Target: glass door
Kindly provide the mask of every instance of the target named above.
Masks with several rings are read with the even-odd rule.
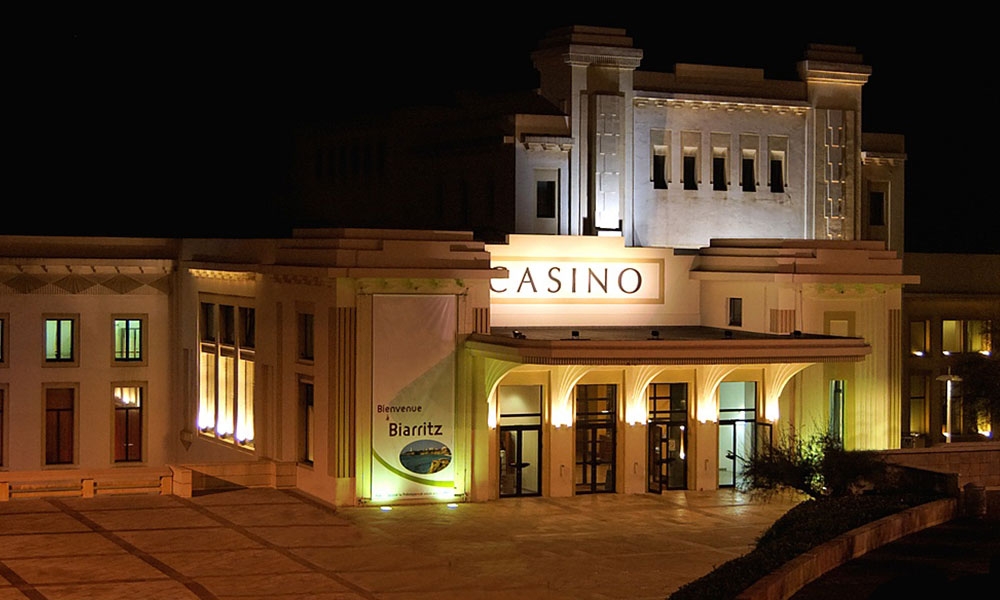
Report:
[[[617,415],[616,406],[616,398],[617,390],[615,384],[577,385],[576,444],[575,487],[577,494],[606,493],[615,492],[616,434]]]
[[[687,383],[652,383],[647,387],[648,403],[648,430],[647,488],[649,492],[658,493],[666,489],[687,489],[686,453],[687,445]]]
[[[542,455],[541,412],[543,388],[538,385],[510,385],[498,387],[499,417],[499,493],[500,497],[536,496],[541,494]]]
[[[720,407],[718,462],[719,466],[718,483],[719,487],[737,487],[742,483],[743,461],[753,456],[756,446],[756,382],[723,382],[719,387]]]

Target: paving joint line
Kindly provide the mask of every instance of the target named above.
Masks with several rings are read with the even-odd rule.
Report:
[[[57,499],[49,498],[45,501],[113,543],[117,545],[130,554],[140,559],[170,578],[184,586],[202,600],[220,600],[217,596],[192,578],[185,575],[148,553],[140,549],[111,531],[105,528],[79,511],[74,509]]]
[[[188,499],[175,496],[170,496],[173,500],[190,508],[255,542],[276,552],[316,573],[323,575],[352,590],[368,600],[377,600],[377,596],[369,590],[347,579],[330,569],[317,565],[309,560],[297,555],[281,545],[272,542],[250,531],[246,528],[214,512],[208,507],[202,506]],[[328,508],[318,504],[323,508],[335,512]]]

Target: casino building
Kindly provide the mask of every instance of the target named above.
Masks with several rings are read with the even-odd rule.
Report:
[[[813,46],[799,66],[800,81],[768,81],[761,70],[678,64],[674,73],[640,72],[641,52],[623,30],[576,26],[551,33],[533,56],[542,85],[532,98],[413,113],[348,127],[311,132],[300,140],[299,209],[313,225],[279,239],[0,238],[0,500],[81,485],[84,496],[128,488],[127,481],[157,476],[161,491],[185,494],[218,484],[292,486],[334,505],[426,501],[482,501],[510,496],[639,493],[738,486],[742,457],[788,433],[830,432],[851,448],[896,448],[902,443],[902,289],[920,279],[902,271],[903,148],[900,137],[861,133],[861,90],[871,70],[852,48]],[[346,227],[330,227],[334,216],[366,203],[369,210]]]

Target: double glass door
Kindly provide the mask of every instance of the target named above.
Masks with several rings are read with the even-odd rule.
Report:
[[[649,440],[648,473],[648,492],[658,493],[664,490],[681,489],[686,489],[686,427],[680,423],[662,422],[649,422],[648,427]]]
[[[616,459],[617,389],[614,384],[577,385],[575,490],[577,494],[601,493],[614,492],[616,483]]]
[[[509,385],[498,388],[499,412],[499,493],[500,497],[536,496],[541,494],[542,452],[541,419],[542,387],[537,385]]]

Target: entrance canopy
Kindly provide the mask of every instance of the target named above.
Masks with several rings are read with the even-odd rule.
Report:
[[[587,365],[627,365],[650,364],[679,365],[843,362],[861,361],[871,353],[871,346],[861,338],[795,333],[786,336],[700,326],[644,327],[550,327],[494,328],[488,334],[474,333],[467,340],[468,348],[491,353],[495,357],[523,364],[558,365],[574,364]]]

